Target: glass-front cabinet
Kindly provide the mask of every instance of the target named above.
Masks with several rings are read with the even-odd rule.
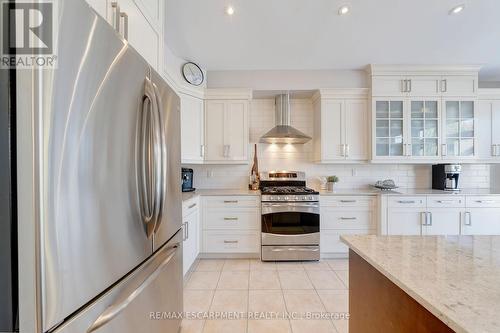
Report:
[[[450,100],[443,100],[443,111],[442,115],[443,123],[444,141],[442,144],[442,154],[444,158],[451,158],[455,157],[468,158],[474,157],[475,153],[475,104],[473,100]]]
[[[440,128],[440,104],[438,99],[429,100],[425,99],[376,99],[374,102],[375,113],[374,126],[375,135],[374,158],[382,160],[387,159],[394,159],[398,160],[411,158],[422,159],[437,159],[440,155],[439,148],[441,131]]]
[[[383,158],[400,157],[404,157],[404,134],[405,130],[404,113],[404,100],[375,100],[375,107],[375,156]]]
[[[411,150],[408,154],[414,157],[425,158],[436,158],[440,155],[438,149],[440,140],[439,119],[439,102],[436,100],[416,100],[409,100],[410,108],[410,140]]]
[[[476,149],[475,132],[475,103],[473,99],[442,99],[438,97],[423,98],[413,97],[404,99],[382,98],[373,99],[374,117],[374,130],[373,160],[399,160],[430,161],[463,159],[474,158]]]

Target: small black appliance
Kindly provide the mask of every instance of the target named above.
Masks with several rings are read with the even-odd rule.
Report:
[[[193,176],[194,174],[193,169],[187,168],[182,168],[181,172],[182,186],[182,192],[191,192],[196,190],[193,186]]]
[[[461,165],[457,164],[438,164],[432,166],[432,188],[435,189],[449,191],[459,191],[460,189],[458,185],[459,177],[461,170]]]

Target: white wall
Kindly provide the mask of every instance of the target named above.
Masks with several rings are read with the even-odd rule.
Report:
[[[318,176],[336,175],[341,178],[337,188],[365,188],[378,180],[392,178],[401,188],[431,188],[431,167],[427,165],[375,165],[371,164],[351,165],[326,165],[312,163],[312,142],[302,145],[280,145],[258,144],[259,169],[263,170],[284,169],[305,171],[308,178],[309,186],[319,186]],[[195,172],[194,186],[198,188],[245,188],[248,183],[248,176],[252,164],[240,166],[191,166]],[[274,126],[274,100],[252,100],[250,115],[250,141],[252,145],[251,150],[253,153],[253,143],[257,143],[261,135]],[[307,99],[291,100],[292,118],[292,125],[309,135],[313,136],[313,109],[311,100]],[[471,165],[465,164],[463,168],[460,183],[463,188],[490,188],[490,167],[486,165]]]
[[[364,71],[354,70],[257,70],[255,71],[236,70],[232,71],[208,71],[207,75],[208,77],[207,86],[210,88],[225,88],[229,87],[248,88],[252,88],[255,90],[315,90],[321,88],[360,88],[369,87],[368,75]]]

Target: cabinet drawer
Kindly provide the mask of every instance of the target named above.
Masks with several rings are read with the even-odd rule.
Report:
[[[182,216],[185,217],[193,213],[194,212],[199,210],[199,198],[197,197],[195,198],[193,198],[182,203]]]
[[[328,207],[329,208],[321,208],[321,230],[338,229],[374,229],[376,228],[373,217],[373,211],[369,210],[344,210],[332,208]]]
[[[260,230],[260,212],[255,208],[243,208],[237,209],[231,208],[227,209],[221,208],[211,208],[206,212],[203,229],[247,229]]]
[[[256,207],[257,209],[260,205],[260,196],[213,196],[209,197],[205,197],[205,201],[207,209],[224,207],[225,208]]]
[[[427,200],[427,207],[430,208],[460,208],[465,207],[465,197],[461,196],[433,196],[429,197],[428,195]]]
[[[388,207],[426,207],[426,197],[424,196],[391,196],[388,200]]]
[[[321,207],[347,207],[366,208],[370,208],[375,206],[376,198],[369,196],[320,196],[320,203]]]
[[[343,230],[341,231],[327,230],[321,232],[320,239],[320,249],[321,253],[348,253],[349,248],[340,239],[340,235],[365,235],[376,234],[376,230]]]
[[[500,196],[467,196],[466,199],[466,206],[469,207],[484,207],[491,208],[500,207]]]
[[[260,252],[260,231],[224,231],[206,230],[203,234],[203,248],[205,253],[255,253]]]

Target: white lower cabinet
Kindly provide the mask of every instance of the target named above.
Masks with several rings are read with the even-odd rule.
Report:
[[[387,234],[394,235],[500,235],[500,196],[448,196],[436,195],[434,196],[408,197],[404,196],[391,196],[387,201],[386,213]],[[409,207],[402,207],[402,205],[409,205]]]
[[[344,245],[340,239],[340,235],[361,235],[376,234],[377,226],[375,215],[376,198],[372,196],[322,196],[320,199],[320,211],[321,215],[320,222],[320,245],[321,253],[326,255],[331,254],[344,254],[348,252],[348,247]]]
[[[199,239],[198,234],[200,217],[199,200],[198,196],[183,203],[183,222],[182,226],[183,238],[183,274],[185,275],[189,270],[199,254]]]
[[[461,227],[461,233],[465,235],[500,235],[500,208],[468,208],[464,214]]]
[[[203,212],[202,225],[203,234],[202,243],[202,252],[211,254],[232,253],[256,253],[260,252],[260,198],[257,196],[207,196],[202,199]]]
[[[460,235],[460,222],[463,211],[463,208],[431,208],[427,210],[427,223],[423,225],[422,232],[423,235]]]

